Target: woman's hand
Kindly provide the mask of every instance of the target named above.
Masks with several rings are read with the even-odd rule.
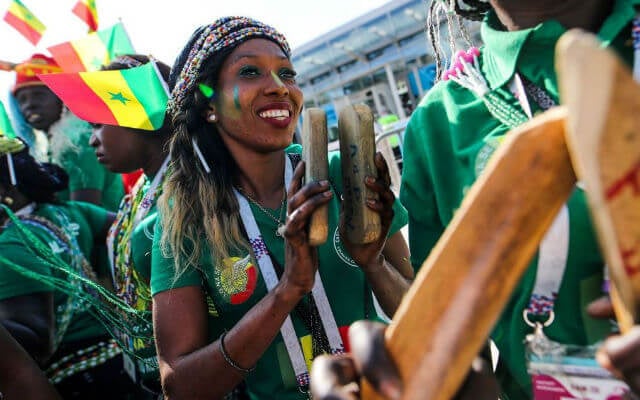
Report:
[[[364,321],[358,321],[350,327],[349,336],[352,347],[352,353],[336,356],[320,356],[314,361],[311,373],[311,387],[314,398],[322,400],[354,400],[359,398],[359,381],[362,376],[366,377],[376,390],[386,398],[393,399],[401,399],[403,391],[403,386],[396,368],[385,349],[384,344],[384,325],[376,322]],[[473,363],[468,376],[454,399],[458,400],[498,400],[499,387],[488,362],[478,357]]]
[[[379,214],[381,219],[381,232],[379,237],[376,241],[365,244],[350,243],[345,232],[345,221],[343,216],[341,217],[340,228],[340,236],[345,248],[356,264],[364,268],[379,266],[383,263],[382,251],[394,216],[393,205],[396,197],[390,188],[391,180],[387,164],[380,152],[377,152],[374,159],[378,174],[378,178],[370,176],[365,177],[365,185],[370,189],[378,194],[379,199],[368,198],[366,202],[368,207]]]
[[[296,169],[287,194],[287,218],[282,232],[285,239],[285,263],[282,281],[301,291],[301,295],[310,292],[313,286],[315,274],[318,267],[318,257],[316,248],[309,245],[308,236],[308,228],[309,220],[313,212],[322,205],[327,204],[333,195],[328,181],[310,182],[302,186],[301,181],[305,171],[305,162],[300,162]]]

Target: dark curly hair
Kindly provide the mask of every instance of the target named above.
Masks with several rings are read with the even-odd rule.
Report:
[[[49,163],[39,163],[28,153],[28,147],[23,148],[25,149],[11,155],[17,182],[16,189],[32,201],[39,203],[50,203],[56,201],[56,192],[62,191],[68,187],[68,175],[60,166]],[[4,188],[8,188],[12,187],[8,166],[7,154],[0,157],[0,183]]]

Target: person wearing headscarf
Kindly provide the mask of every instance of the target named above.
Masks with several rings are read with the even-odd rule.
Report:
[[[37,75],[62,72],[60,68],[51,57],[36,53],[24,62],[24,67],[17,69],[15,82],[11,91],[17,102],[22,116],[33,129],[43,132],[48,140],[45,159],[38,160],[59,164],[67,173],[69,177],[68,189],[59,194],[60,199],[84,201],[99,205],[111,211],[116,211],[125,192],[121,176],[111,172],[98,163],[88,142],[92,131],[90,124],[77,118],[67,109],[56,95],[39,79]]]
[[[88,260],[95,246],[104,242],[107,230],[115,215],[89,203],[58,200],[56,194],[68,187],[68,177],[65,171],[55,164],[39,163],[29,153],[22,140],[0,136],[0,288],[0,322],[45,371],[64,399],[111,398],[123,398],[131,388],[127,386],[129,380],[122,368],[122,360],[118,346],[108,336],[103,326],[89,311],[88,303],[83,300],[88,288],[82,284],[82,280],[96,281],[95,272]]]
[[[379,178],[370,176],[360,183],[377,193],[380,200],[368,199],[368,207],[381,215],[382,233],[376,241],[362,245],[352,243],[339,234],[345,222],[340,220],[342,181],[339,155],[329,156],[329,181],[301,182],[306,164],[300,160],[301,146],[291,144],[303,103],[302,93],[296,81],[287,41],[276,29],[246,17],[223,17],[196,30],[171,70],[176,82],[168,105],[175,126],[171,142],[171,169],[159,204],[159,220],[153,242],[151,285],[153,297],[154,328],[163,389],[166,399],[220,398],[244,379],[250,398],[304,399],[308,397],[308,365],[317,354],[347,351],[346,327],[358,318],[376,318],[372,290],[387,314],[392,315],[413,276],[398,271],[407,271],[409,254],[400,230],[407,218],[391,191],[388,170],[380,153],[374,158]],[[311,213],[321,205],[329,206],[329,240],[317,248],[309,245],[307,227]]]

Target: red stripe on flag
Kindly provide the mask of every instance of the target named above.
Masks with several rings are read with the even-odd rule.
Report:
[[[89,8],[82,1],[78,1],[72,10],[72,12],[76,15],[87,24],[91,31],[96,31],[98,27],[98,22],[94,20],[93,14]]]
[[[52,56],[64,72],[70,73],[75,72],[81,72],[86,71],[86,67],[77,53],[75,49],[71,44],[71,42],[67,42],[49,47],[48,49]]]
[[[10,25],[24,36],[28,40],[35,46],[41,38],[43,36],[30,25],[13,14],[9,12],[7,12],[4,17],[4,20]]]
[[[118,125],[117,120],[109,108],[103,101],[84,81],[78,74],[50,74],[38,76],[52,91],[65,100],[66,106],[79,118],[89,122],[113,125]]]

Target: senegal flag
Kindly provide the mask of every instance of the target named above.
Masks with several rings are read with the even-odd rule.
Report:
[[[94,71],[99,70],[102,65],[107,64],[119,55],[135,53],[132,44],[122,23],[117,23],[112,27],[92,33],[78,40],[63,43],[47,48],[55,60],[65,72],[73,72]]]
[[[89,28],[90,32],[96,31],[98,27],[98,21],[97,10],[95,0],[78,0],[72,10],[73,13],[86,23]]]
[[[20,0],[12,0],[4,17],[5,21],[24,36],[28,40],[35,46],[41,38],[46,28],[38,18],[28,9],[24,5]]]
[[[0,136],[4,136],[10,138],[15,138],[16,136],[15,132],[9,118],[5,108],[2,102],[0,102]]]
[[[154,62],[150,62],[139,67],[121,70],[37,75],[65,104],[77,117],[92,123],[113,125],[148,130],[158,130],[163,124],[168,97],[168,89],[161,77]]]

